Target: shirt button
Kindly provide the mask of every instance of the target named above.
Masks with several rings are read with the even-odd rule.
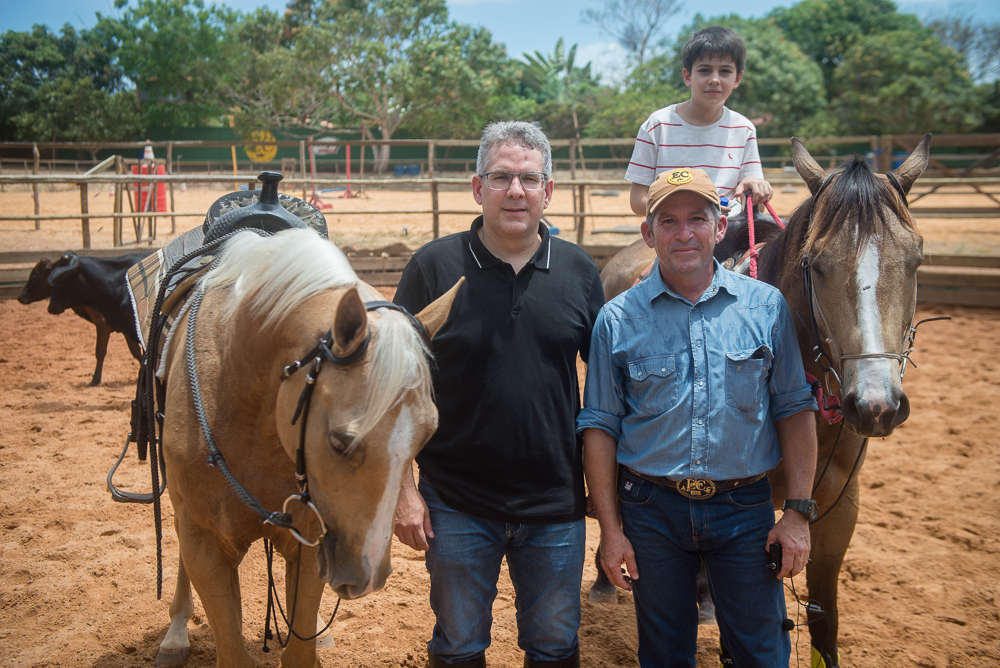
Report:
[[[696,342],[696,347],[700,347],[701,346],[701,342],[699,341],[700,342]]]
[[[738,370],[736,371],[740,371],[741,370],[741,366],[738,365],[736,369]]]
[[[698,425],[702,425],[703,424],[703,420],[701,419],[698,420]]]
[[[703,381],[699,381],[699,386],[704,386],[704,381],[702,380]]]
[[[661,373],[665,373],[666,369],[665,368],[661,368]]]
[[[696,460],[696,465],[700,465],[701,464],[701,460]]]

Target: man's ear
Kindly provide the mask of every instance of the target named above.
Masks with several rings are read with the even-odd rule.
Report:
[[[651,227],[645,219],[640,226],[640,231],[643,239],[646,244],[649,248],[654,248],[654,239]]]
[[[478,205],[482,205],[483,201],[482,194],[483,182],[480,176],[478,174],[473,176],[472,181],[472,189],[474,198]]]
[[[720,215],[717,225],[716,244],[720,243],[724,239],[728,225],[728,218],[724,215]]]

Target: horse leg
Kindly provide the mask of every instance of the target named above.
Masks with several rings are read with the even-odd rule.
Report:
[[[714,601],[712,598],[710,586],[704,561],[696,576],[697,593],[697,597],[699,616],[699,624],[710,624],[714,622],[716,617]]]
[[[164,639],[161,643],[155,665],[159,668],[175,668],[181,666],[186,660],[190,651],[190,643],[188,637],[187,624],[193,613],[193,602],[191,594],[191,584],[185,569],[183,560],[179,558],[179,563],[174,595],[169,608],[171,622]]]
[[[601,566],[600,555],[600,547],[595,552],[595,562],[597,570],[597,577],[590,590],[588,598],[591,603],[596,603],[600,604],[609,603],[615,603],[617,599],[616,589]]]
[[[826,516],[811,526],[811,562],[807,567],[806,572],[809,597],[819,602],[824,612],[808,612],[809,627],[813,649],[812,668],[833,668],[840,665],[837,643],[839,619],[838,606],[838,580],[843,559],[852,538],[858,516],[859,504],[858,478],[854,478],[849,485],[844,495]]]
[[[238,567],[245,552],[237,552],[220,544],[212,533],[204,530],[188,519],[180,503],[175,508],[175,519],[182,561],[186,568],[186,573],[198,593],[215,640],[217,656],[217,668],[253,668],[255,662],[247,650],[242,635],[242,609]]]
[[[138,340],[132,336],[125,334],[124,336],[130,352],[137,361],[142,362],[143,358],[143,350]]]
[[[282,668],[320,668],[320,663],[316,654],[316,639],[304,641],[298,638],[310,638],[317,633],[316,623],[324,586],[318,575],[318,565],[316,555],[316,548],[306,548],[293,541],[283,552],[286,566],[285,588],[286,610],[292,625],[289,634],[289,641],[281,657]]]

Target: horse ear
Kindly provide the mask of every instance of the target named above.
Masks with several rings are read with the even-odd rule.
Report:
[[[812,195],[816,194],[827,176],[820,165],[815,161],[802,142],[796,138],[792,136],[793,154],[793,161],[797,171],[806,183]]]
[[[356,287],[350,286],[344,293],[337,305],[332,330],[335,347],[335,351],[338,356],[345,356],[354,352],[367,336],[367,313]]]
[[[917,146],[900,167],[894,170],[900,185],[904,193],[908,194],[912,185],[928,166],[929,162],[929,148],[930,140],[932,135],[928,132],[922,139]]]
[[[463,275],[454,286],[414,316],[423,325],[427,332],[429,338],[433,339],[435,334],[446,321],[450,313],[453,302],[459,289],[466,279]]]

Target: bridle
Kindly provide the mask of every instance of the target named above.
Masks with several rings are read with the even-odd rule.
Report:
[[[836,379],[838,391],[842,386],[840,373],[834,368],[833,359],[826,351],[823,345],[817,318],[817,309],[827,331],[831,330],[816,296],[812,275],[811,258],[806,254],[801,261],[803,295],[809,307],[809,324],[803,318],[801,312],[796,312],[799,320],[808,333],[813,344],[814,360],[823,373],[826,386],[826,395],[819,410],[830,424],[841,422],[836,439],[820,475],[816,477],[812,492],[813,497],[833,459],[842,434],[844,425],[839,393],[832,393],[829,381],[830,374]],[[900,364],[900,380],[902,381],[908,361],[916,367],[910,358],[915,349],[914,345],[918,327],[923,323],[938,320],[949,320],[951,316],[939,316],[921,320],[909,326],[905,348],[902,353],[873,353],[839,354],[840,360],[856,359],[894,359]],[[851,470],[839,495],[822,514],[811,520],[811,524],[817,522],[828,514],[838,503],[846,491],[858,468],[866,450],[869,438],[865,438],[858,452]],[[837,174],[830,174],[812,197],[813,205],[806,223],[807,228],[811,224],[816,201]],[[886,176],[906,207],[908,205],[906,194],[894,173],[887,171]],[[914,295],[914,314],[916,305],[916,295]],[[832,339],[826,338],[833,345]]]
[[[299,493],[289,496],[283,503],[282,511],[269,511],[233,476],[215,442],[204,406],[198,377],[194,346],[196,319],[205,291],[199,286],[192,300],[189,311],[186,342],[186,358],[192,397],[201,430],[209,450],[208,465],[218,469],[237,496],[261,517],[262,523],[286,529],[304,546],[318,547],[325,536],[327,529],[318,509],[312,502],[307,480],[305,454],[305,436],[312,395],[324,361],[339,367],[351,366],[364,356],[368,349],[371,337],[370,327],[366,327],[365,338],[355,350],[345,355],[335,353],[332,329],[320,339],[316,346],[298,360],[284,367],[280,380],[284,381],[306,366],[311,365],[292,420],[293,425],[301,418],[297,450],[295,478]],[[310,542],[293,524],[288,506],[294,500],[298,500],[312,511],[320,525],[320,535]],[[365,302],[366,312],[384,308],[397,311],[406,316],[425,341],[430,341],[426,329],[416,318],[402,307],[387,301],[378,300]]]

